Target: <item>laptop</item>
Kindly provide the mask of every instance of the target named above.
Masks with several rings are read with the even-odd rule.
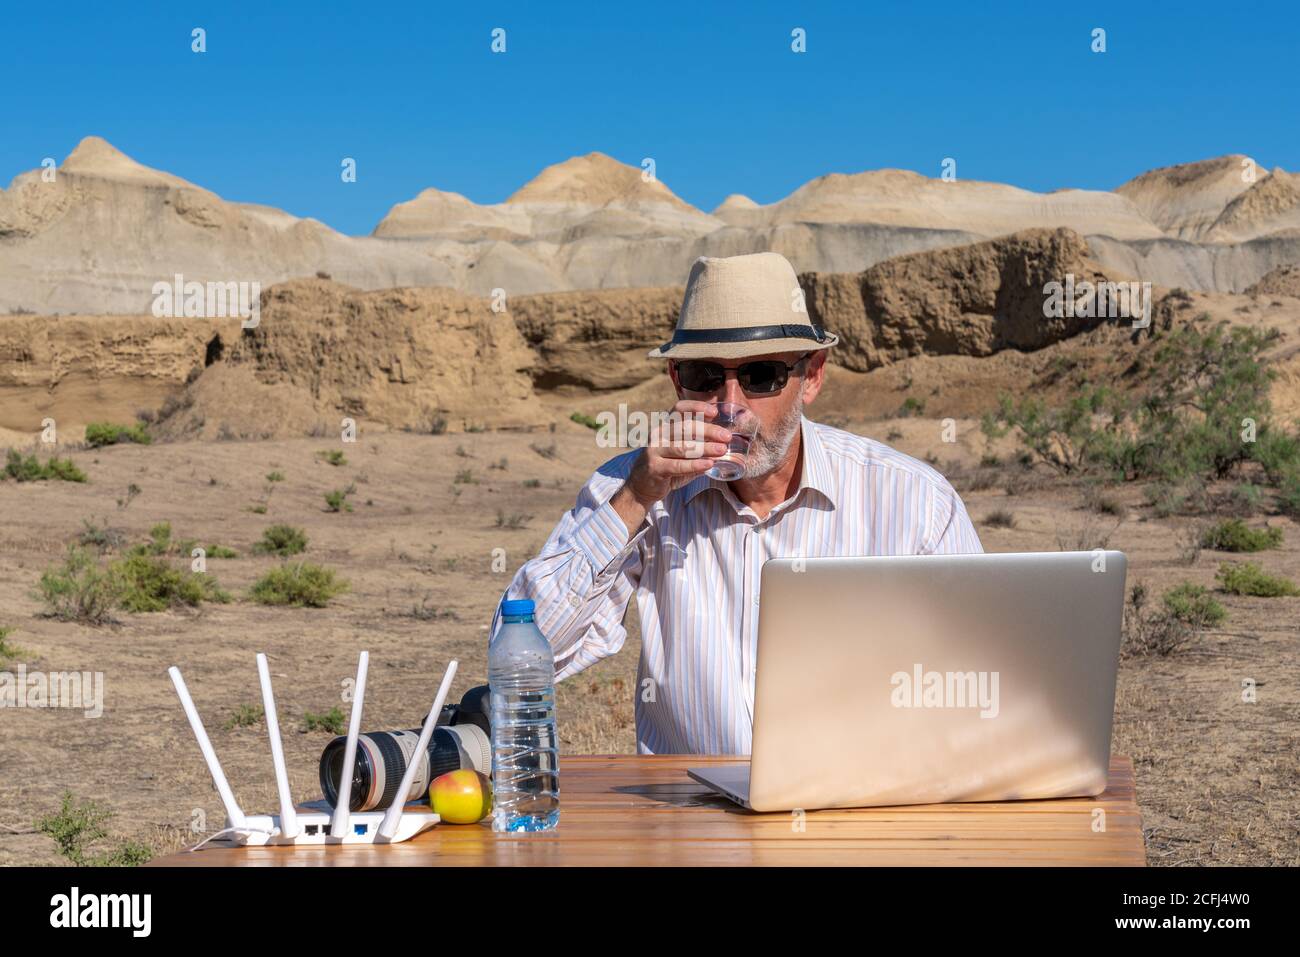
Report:
[[[763,811],[1037,799],[1100,794],[1107,782],[1127,561],[1120,551],[775,559],[763,565],[752,711],[754,720],[749,764],[688,769],[689,776],[746,808]]]

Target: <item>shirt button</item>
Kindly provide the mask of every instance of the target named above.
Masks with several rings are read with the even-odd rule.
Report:
[[[573,607],[578,607],[580,603],[580,598],[576,595],[571,595],[569,598],[569,604]]]
[[[758,605],[760,601],[760,599],[758,595],[756,595],[753,600],[754,605]]]

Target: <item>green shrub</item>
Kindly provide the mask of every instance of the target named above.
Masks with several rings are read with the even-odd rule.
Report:
[[[997,411],[982,417],[981,428],[990,440],[1000,438],[1012,428],[1016,429],[1021,442],[1034,461],[1042,462],[1063,475],[1092,471],[1107,474],[1114,471],[1125,458],[1123,439],[1123,408],[1115,394],[1104,387],[1085,386],[1065,405],[1058,408],[1049,407],[1044,401],[1033,397],[1022,397],[1018,402],[1006,395],[999,395]]]
[[[145,863],[153,856],[153,850],[148,845],[134,841],[121,842],[110,851],[95,853],[92,847],[110,836],[105,825],[114,814],[93,800],[78,802],[70,791],[64,791],[60,811],[36,822],[36,830],[51,838],[56,844],[59,854],[77,867],[135,866]]]
[[[142,423],[136,423],[130,426],[107,423],[91,423],[85,427],[85,441],[92,449],[123,442],[150,444],[152,440]]]
[[[425,595],[418,604],[413,605],[411,611],[407,616],[419,620],[427,621],[444,619],[459,620],[459,617],[453,609],[439,608],[430,603],[431,595]]]
[[[1261,597],[1277,597],[1298,595],[1300,591],[1293,582],[1283,577],[1268,575],[1258,564],[1251,562],[1241,563],[1222,563],[1215,577],[1222,590],[1231,594]]]
[[[1155,494],[1156,509],[1165,513],[1204,506],[1203,484],[1226,477],[1238,464],[1257,459],[1275,484],[1300,456],[1298,440],[1269,424],[1269,386],[1276,373],[1260,360],[1279,334],[1223,323],[1209,324],[1203,316],[1172,331],[1158,333],[1151,348],[1139,356],[1130,372],[1144,387],[1131,398],[1083,382],[1069,403],[1056,409],[1035,398],[1000,397],[998,411],[985,416],[981,428],[993,439],[1013,428],[1034,458],[1063,474],[1092,474],[1112,479],[1157,481],[1161,487]],[[1256,441],[1247,441],[1242,428],[1246,420],[1257,423]]]
[[[45,466],[46,478],[56,480],[80,483],[86,482],[87,476],[69,459],[60,459],[56,457],[51,457]]]
[[[334,705],[329,712],[322,714],[315,714],[311,712],[304,712],[304,732],[310,732],[320,730],[336,735],[342,735],[345,730],[344,726],[345,718],[338,707]]]
[[[303,552],[307,546],[308,540],[303,529],[285,524],[276,524],[265,529],[261,539],[253,545],[253,550],[258,553],[271,554],[282,556],[290,556]]]
[[[30,455],[25,458],[16,450],[10,448],[7,453],[6,464],[3,474],[6,479],[11,478],[19,482],[43,480],[49,478],[46,470],[38,461],[35,455]]]
[[[1085,490],[1085,503],[1086,507],[1097,513],[1116,517],[1122,516],[1125,512],[1124,506],[1120,500],[1107,494],[1097,484],[1092,484]]]
[[[150,541],[139,547],[140,553],[155,555],[164,555],[172,551],[171,532],[170,522],[162,522],[152,526],[149,532]]]
[[[250,727],[255,725],[264,718],[264,710],[262,706],[258,705],[240,704],[227,721],[224,726],[226,730],[231,730],[237,727]]]
[[[316,453],[317,458],[322,460],[333,466],[339,466],[346,465],[347,461],[342,450],[321,450]]]
[[[105,524],[101,527],[83,518],[83,529],[78,538],[78,543],[83,546],[93,546],[101,553],[118,550],[125,544],[125,535],[121,530],[109,527]]]
[[[1280,483],[1278,493],[1278,508],[1281,512],[1294,518],[1300,519],[1300,469],[1296,472],[1285,476]]]
[[[528,488],[538,488],[541,484],[540,480],[535,478],[527,479],[522,482],[523,487]]]
[[[908,396],[901,405],[897,413],[898,417],[907,417],[924,414],[926,400]]]
[[[1300,464],[1300,439],[1274,427],[1266,426],[1260,429],[1251,451],[1251,457],[1263,467],[1270,482],[1275,485],[1281,485],[1289,475],[1294,474]]]
[[[1255,552],[1279,547],[1283,538],[1283,531],[1279,528],[1252,529],[1239,519],[1234,518],[1220,521],[1206,530],[1201,543],[1203,548],[1221,551],[1234,552]]]
[[[496,516],[496,526],[500,528],[511,529],[518,529],[525,528],[533,516],[528,514],[518,513],[507,514],[502,510],[498,508]]]
[[[1206,588],[1186,581],[1163,594],[1163,602],[1167,612],[1180,620],[1199,628],[1220,624],[1226,617],[1226,611],[1221,604],[1217,602]]]
[[[134,483],[129,483],[124,497],[116,499],[116,502],[119,508],[124,509],[129,507],[134,498],[141,494],[141,490],[139,486]]]
[[[1177,653],[1184,649],[1197,633],[1196,625],[1175,615],[1168,610],[1155,610],[1150,607],[1148,591],[1144,584],[1138,582],[1132,586],[1125,604],[1122,628],[1121,656],[1126,657],[1166,657]]]
[[[39,462],[34,454],[24,457],[16,449],[8,449],[5,467],[0,473],[0,479],[13,479],[19,482],[54,480],[84,483],[88,477],[69,459],[63,459],[53,456],[43,465]]]
[[[347,497],[356,489],[351,485],[346,489],[341,490],[337,489],[324,494],[328,512],[353,511],[352,505],[347,501]]]
[[[1003,509],[998,509],[988,514],[983,520],[983,524],[989,527],[998,528],[1014,528],[1016,524],[1015,516],[1010,511]]]
[[[37,586],[38,595],[45,603],[48,614],[60,619],[93,624],[99,624],[110,620],[112,610],[118,605],[123,592],[123,584],[119,576],[111,569],[104,569],[82,547],[70,546],[62,566],[48,568],[42,575]]]
[[[1275,459],[1284,455],[1282,433],[1269,426],[1270,405],[1268,393],[1276,372],[1261,360],[1266,350],[1280,337],[1276,330],[1265,331],[1221,322],[1209,324],[1203,316],[1160,337],[1145,369],[1137,370],[1147,384],[1136,414],[1139,428],[1136,456],[1138,471],[1173,479],[1190,474],[1207,478],[1223,479],[1235,465],[1262,454]],[[1243,422],[1248,419],[1258,424],[1256,442],[1243,441]]]
[[[1175,484],[1163,481],[1157,481],[1150,484],[1145,490],[1148,503],[1152,506],[1157,517],[1166,518],[1175,514],[1188,512],[1195,513],[1203,511],[1207,501],[1207,491],[1204,482],[1195,478],[1189,478],[1181,483]]]
[[[12,627],[4,626],[0,626],[0,664],[5,664],[10,660],[25,657],[28,653],[21,648],[8,643],[8,637],[13,631]]]
[[[135,545],[128,551],[127,555],[168,556],[178,555],[188,557],[197,543],[192,539],[173,540],[170,522],[165,521],[156,524],[150,528],[148,541]]]
[[[249,595],[260,604],[318,607],[325,607],[331,599],[347,590],[349,586],[346,581],[336,579],[334,571],[313,563],[300,562],[280,566],[269,571],[254,583]]]
[[[457,472],[453,480],[453,484],[479,484],[474,477],[472,469],[464,469]]]
[[[155,612],[178,606],[196,606],[205,601],[223,603],[231,601],[230,594],[222,590],[210,575],[176,569],[163,557],[144,554],[133,554],[112,564],[111,568],[119,575],[123,585],[119,606],[130,612]]]
[[[570,415],[571,421],[585,426],[593,430],[600,430],[601,424],[594,418],[576,411]]]
[[[231,559],[238,558],[238,552],[233,549],[219,544],[214,543],[206,546],[205,551],[206,557],[212,558]]]
[[[1263,490],[1258,486],[1249,482],[1245,482],[1233,487],[1231,494],[1231,501],[1234,508],[1248,515],[1253,514],[1260,510],[1263,500]]]
[[[272,471],[265,476],[266,480],[267,481],[272,483],[284,481],[284,475],[279,471]]]

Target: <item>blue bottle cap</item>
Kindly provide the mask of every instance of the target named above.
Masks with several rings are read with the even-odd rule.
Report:
[[[508,616],[533,615],[535,611],[535,602],[530,599],[522,599],[518,600],[506,600],[502,602],[501,609],[502,614]]]

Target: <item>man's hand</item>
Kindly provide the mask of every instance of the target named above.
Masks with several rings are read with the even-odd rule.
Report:
[[[658,501],[712,467],[715,458],[726,453],[731,437],[730,430],[704,421],[715,417],[716,407],[710,402],[683,400],[676,403],[668,420],[655,427],[623,485],[610,501],[632,535],[643,522],[649,509]]]

